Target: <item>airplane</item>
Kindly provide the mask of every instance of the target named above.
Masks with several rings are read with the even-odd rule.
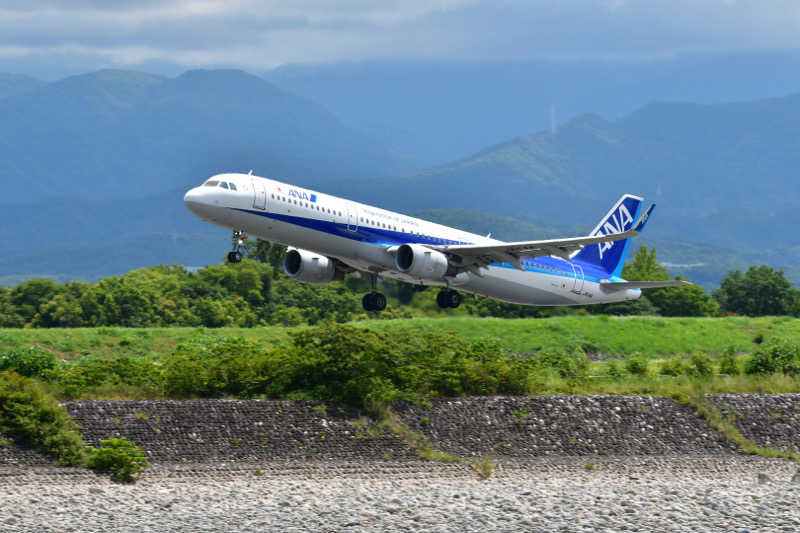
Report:
[[[241,248],[248,235],[288,246],[282,268],[290,278],[303,283],[322,284],[342,280],[345,274],[367,276],[372,290],[361,299],[366,311],[383,311],[386,306],[386,296],[376,290],[378,278],[390,278],[421,286],[441,286],[436,301],[441,308],[457,308],[463,299],[460,291],[516,304],[543,306],[569,306],[617,302],[639,299],[642,289],[686,285],[686,281],[626,281],[620,277],[631,239],[642,232],[655,206],[641,213],[643,198],[625,193],[587,236],[533,241],[505,242],[274,180],[249,174],[225,173],[216,175],[184,194],[186,208],[203,220],[232,231],[233,247],[227,258],[231,264],[242,261]]]

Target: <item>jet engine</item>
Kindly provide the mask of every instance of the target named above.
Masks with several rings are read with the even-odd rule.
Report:
[[[420,279],[435,280],[441,280],[447,272],[448,268],[448,260],[446,255],[439,251],[433,250],[418,244],[403,244],[398,249],[395,258],[395,263],[398,270],[403,273]]]
[[[283,268],[285,273],[291,278],[297,281],[310,284],[325,284],[334,281],[338,281],[343,279],[343,272],[337,270],[335,260],[306,250],[298,249],[289,249],[286,253],[283,262]]]

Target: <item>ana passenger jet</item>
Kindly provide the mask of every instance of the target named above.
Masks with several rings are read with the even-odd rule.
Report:
[[[641,289],[687,284],[682,281],[626,281],[620,278],[631,239],[642,231],[655,206],[651,205],[642,215],[642,198],[627,194],[622,196],[590,234],[582,237],[516,242],[503,242],[408,216],[253,175],[247,174],[219,174],[187,192],[184,201],[189,210],[202,219],[233,232],[233,249],[228,255],[228,262],[237,263],[243,258],[240,248],[248,235],[289,246],[282,265],[286,274],[297,281],[314,284],[323,284],[342,279],[345,274],[364,272],[373,290],[364,296],[362,302],[365,310],[380,311],[386,308],[386,296],[376,291],[378,277],[384,277],[424,286],[442,286],[436,300],[441,308],[457,308],[462,301],[461,291],[517,304],[547,306],[565,306],[616,302],[640,298]]]

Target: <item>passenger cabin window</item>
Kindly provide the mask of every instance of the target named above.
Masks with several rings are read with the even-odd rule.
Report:
[[[212,187],[213,187],[217,186],[219,182],[215,180],[210,180],[205,183],[205,186]]]

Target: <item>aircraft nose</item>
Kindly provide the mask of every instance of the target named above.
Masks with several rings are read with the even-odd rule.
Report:
[[[184,203],[188,209],[194,212],[202,203],[202,194],[199,187],[196,187],[188,191],[187,191],[184,197]]]

